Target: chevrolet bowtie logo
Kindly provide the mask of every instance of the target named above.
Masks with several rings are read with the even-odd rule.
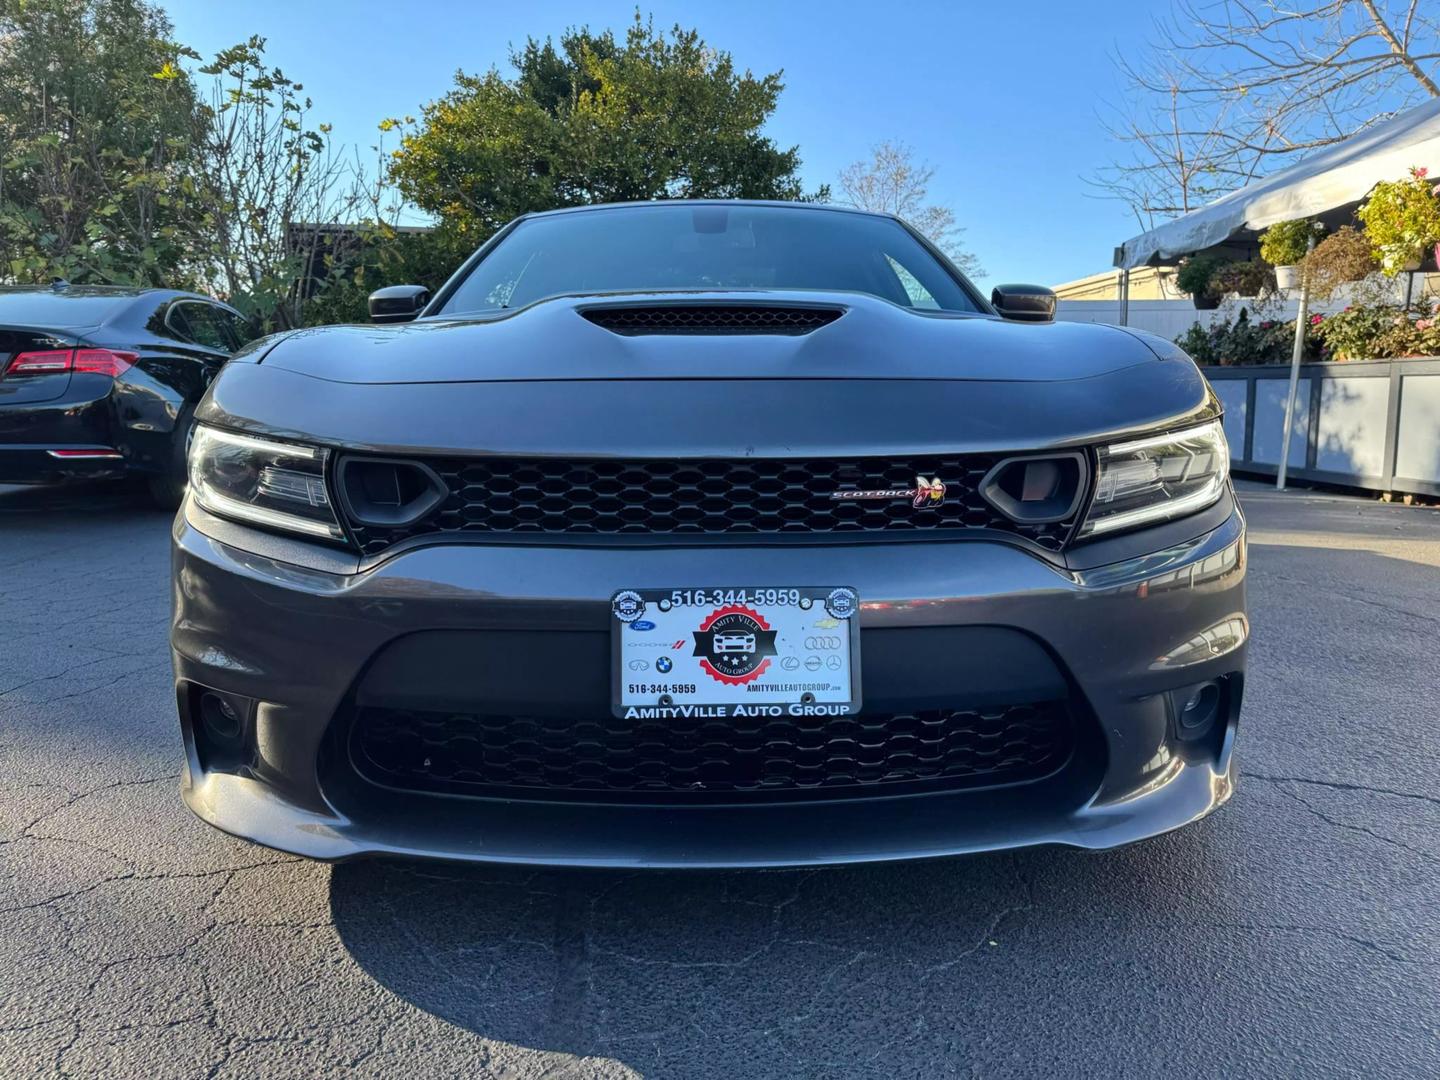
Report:
[[[827,496],[833,500],[886,500],[908,498],[912,500],[912,505],[917,508],[936,505],[944,500],[946,492],[946,485],[938,476],[932,479],[917,475],[915,486],[911,488],[866,489],[849,489],[833,491]]]

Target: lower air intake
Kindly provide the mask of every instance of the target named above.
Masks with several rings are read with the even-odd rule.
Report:
[[[865,714],[849,718],[762,718],[627,720],[605,715],[591,718],[505,716],[364,707],[354,713],[350,737],[350,758],[363,777],[383,786],[413,791],[538,800],[630,802],[701,802],[855,798],[1022,783],[1049,776],[1067,762],[1075,745],[1075,724],[1064,701],[974,710],[940,710],[906,714]]]

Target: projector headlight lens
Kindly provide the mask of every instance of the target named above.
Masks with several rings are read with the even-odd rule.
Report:
[[[188,470],[191,494],[203,508],[219,516],[276,529],[334,540],[344,540],[324,481],[328,449],[283,442],[197,425],[189,447]]]
[[[1228,447],[1219,421],[1178,432],[1101,447],[1095,496],[1080,535],[1086,537],[1162,522],[1202,510],[1217,501],[1223,492],[1229,472]]]

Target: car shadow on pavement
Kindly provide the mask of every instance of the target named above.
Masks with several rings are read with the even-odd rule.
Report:
[[[960,1031],[986,1029],[1008,1010],[1021,1015],[1037,959],[1015,935],[1036,906],[1031,874],[1036,867],[1084,882],[1092,904],[1110,906],[1109,885],[1124,877],[1128,903],[1165,906],[1172,883],[1150,887],[1131,850],[1096,856],[1059,850],[812,870],[727,872],[607,871],[460,867],[389,861],[341,863],[332,872],[331,901],[335,926],[353,959],[385,988],[430,1014],[490,1040],[618,1062],[648,1077],[937,1076],[937,1058],[954,1058]],[[1185,862],[1202,877],[1208,864],[1204,833],[1157,843],[1187,847]]]
[[[137,510],[151,511],[157,519],[174,515],[172,511],[163,510],[150,504],[146,487],[137,481],[101,481],[56,485],[7,485],[0,482],[0,515],[42,515],[48,524],[60,525],[105,512],[122,511],[132,514]]]

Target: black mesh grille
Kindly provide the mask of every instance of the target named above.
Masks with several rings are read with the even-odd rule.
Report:
[[[1021,524],[1011,521],[980,496],[979,486],[1001,455],[968,455],[806,460],[768,459],[673,461],[482,458],[425,459],[449,488],[447,499],[417,522],[394,528],[350,526],[367,556],[411,537],[439,534],[455,537],[623,536],[728,537],[789,534],[841,538],[867,533],[968,532],[987,530],[1020,536],[1047,550],[1058,551],[1069,539],[1076,522]],[[860,500],[830,498],[833,490],[902,491],[914,489],[921,477],[944,483],[944,498],[915,507],[913,498],[899,496]]]
[[[1069,707],[1057,702],[977,710],[952,710],[837,718],[763,718],[627,720],[607,716],[585,719],[482,715],[367,708],[357,710],[351,732],[351,757],[360,773],[378,784],[409,790],[537,799],[595,799],[601,801],[713,801],[723,799],[851,798],[1024,782],[1047,776],[1066,763],[1075,743]]]
[[[843,313],[842,309],[833,308],[708,304],[593,308],[582,312],[586,319],[615,333],[632,336],[650,334],[773,334],[796,335],[809,333],[839,318]]]

